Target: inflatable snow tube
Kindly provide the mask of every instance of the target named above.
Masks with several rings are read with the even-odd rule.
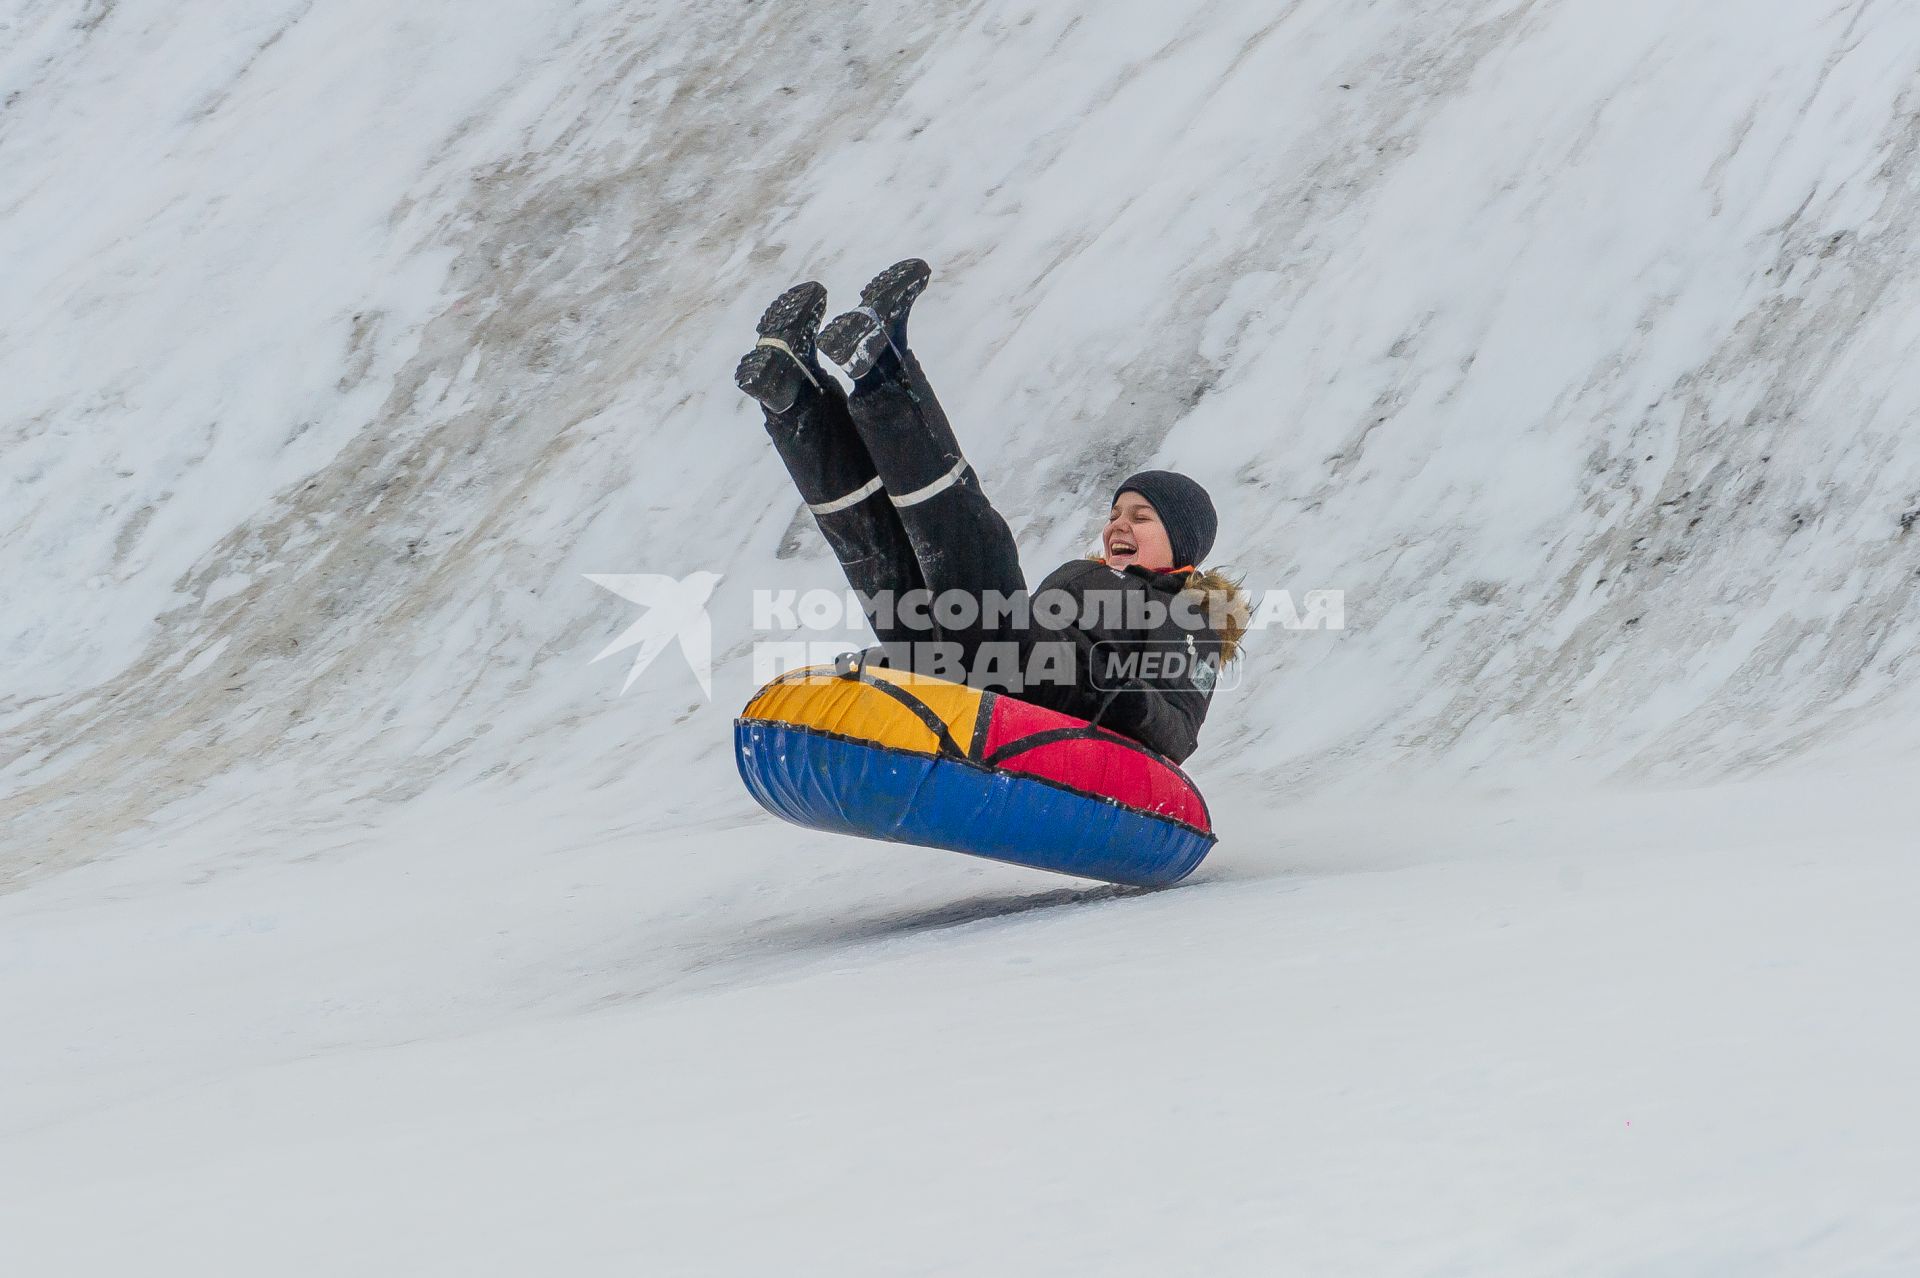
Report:
[[[736,721],[736,761],[747,788],[769,812],[808,828],[939,848],[1081,877],[1143,887],[1168,887],[1191,873],[1215,843],[1208,811],[1199,792],[1178,766],[1129,738],[1005,695],[979,691],[948,681],[881,668],[840,673],[829,666],[792,671],[759,691]]]

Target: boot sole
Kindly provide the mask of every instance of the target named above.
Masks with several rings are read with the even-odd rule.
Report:
[[[930,281],[931,267],[921,259],[906,259],[886,269],[869,282],[861,294],[862,309],[838,316],[819,336],[819,351],[857,380],[871,370],[889,344],[888,329],[894,326],[895,319],[909,310]]]
[[[838,316],[819,334],[818,347],[821,354],[857,380],[869,372],[887,345],[885,334],[869,315],[859,310]]]
[[[781,353],[769,348],[758,348],[747,353],[739,362],[734,377],[737,387],[773,413],[786,412],[797,401],[803,379],[799,368]]]
[[[812,357],[815,344],[815,334],[825,313],[827,293],[822,285],[810,281],[796,285],[782,293],[764,312],[756,328],[757,335],[764,337],[773,337],[786,343],[798,359],[805,361]]]
[[[924,290],[930,280],[931,268],[925,261],[918,259],[907,259],[895,264],[879,274],[864,287],[861,294],[862,305],[885,316],[894,310],[910,306]]]

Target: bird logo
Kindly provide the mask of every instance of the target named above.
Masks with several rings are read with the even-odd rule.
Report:
[[[708,571],[697,571],[682,579],[652,574],[584,574],[589,581],[647,609],[642,616],[597,654],[589,665],[636,645],[639,646],[621,690],[623,695],[668,644],[676,641],[706,696],[710,699],[712,631],[706,605],[722,575]]]

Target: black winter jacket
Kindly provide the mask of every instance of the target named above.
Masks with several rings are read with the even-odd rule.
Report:
[[[1036,619],[1045,613],[1049,591],[1072,598],[1075,625],[1053,634],[1034,624],[1033,641],[1070,640],[1077,648],[1074,685],[1029,688],[1023,698],[1126,734],[1178,763],[1193,755],[1221,662],[1221,638],[1206,622],[1205,607],[1192,592],[1181,600],[1186,572],[1161,572],[1136,566],[1118,570],[1097,560],[1077,560],[1054,570],[1032,594]]]

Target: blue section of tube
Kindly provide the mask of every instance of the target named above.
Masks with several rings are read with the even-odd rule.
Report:
[[[944,849],[1073,876],[1141,887],[1167,887],[1188,876],[1207,854],[1216,839],[1179,824],[1031,777],[992,770],[966,761],[894,750],[767,721],[741,720],[736,722],[736,760],[747,788],[767,811],[806,828]]]

